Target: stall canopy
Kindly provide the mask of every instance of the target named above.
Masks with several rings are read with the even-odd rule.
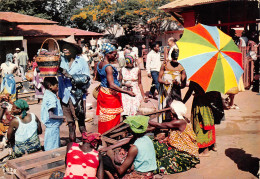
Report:
[[[186,27],[194,26],[197,23],[201,23],[209,25],[220,26],[225,27],[228,29],[232,27],[244,27],[248,25],[255,26],[250,28],[256,28],[255,24],[259,22],[260,17],[259,4],[259,0],[174,0],[167,4],[160,7],[159,8],[171,14],[181,23]]]

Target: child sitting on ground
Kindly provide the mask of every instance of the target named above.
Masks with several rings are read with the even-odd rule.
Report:
[[[45,132],[44,143],[44,147],[45,151],[47,151],[55,149],[60,147],[60,132],[59,128],[65,118],[65,116],[63,116],[63,113],[61,105],[59,100],[56,95],[58,91],[58,82],[56,78],[57,77],[45,77],[44,81],[45,93],[44,93],[42,105],[41,110],[41,120],[44,124],[46,127]]]

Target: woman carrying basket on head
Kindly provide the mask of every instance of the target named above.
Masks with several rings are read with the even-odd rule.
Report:
[[[104,60],[98,63],[97,67],[97,71],[101,81],[101,87],[98,94],[97,101],[97,109],[96,114],[99,115],[98,132],[102,134],[120,123],[120,115],[123,110],[121,95],[122,92],[131,96],[136,96],[132,91],[127,91],[120,88],[119,82],[117,79],[118,73],[116,69],[110,64],[117,60],[117,50],[115,46],[109,43],[104,43],[102,47],[102,52],[104,56]]]

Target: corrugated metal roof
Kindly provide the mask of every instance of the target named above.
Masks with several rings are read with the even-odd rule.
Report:
[[[102,36],[103,34],[79,29],[66,27],[62,26],[54,25],[17,25],[17,35],[26,36],[69,36],[73,34],[76,36]]]
[[[158,8],[161,9],[165,10],[170,9],[175,9],[182,8],[186,7],[199,5],[213,3],[226,1],[230,1],[228,0],[173,0],[172,2],[167,4],[160,7]]]
[[[27,15],[17,13],[13,12],[0,12],[0,21],[4,21],[20,23],[38,23],[53,24],[57,24],[58,22],[53,21],[40,18]]]

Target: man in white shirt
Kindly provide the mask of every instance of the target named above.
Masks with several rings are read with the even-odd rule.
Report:
[[[136,59],[138,58],[138,49],[135,45],[135,43],[132,48],[133,53]]]
[[[167,60],[171,61],[172,59],[171,55],[174,49],[175,50],[177,51],[178,49],[177,44],[176,46],[175,39],[172,37],[171,36],[168,40],[168,45],[170,46],[170,50],[169,51]]]
[[[16,47],[15,52],[13,56],[14,64],[16,64],[18,68],[18,53],[21,51],[20,48],[17,48]],[[21,73],[19,68],[17,71],[17,75],[20,76],[21,76]]]
[[[149,97],[152,97],[152,95],[155,99],[155,97],[154,93],[156,88],[158,93],[159,93],[159,87],[160,85],[158,81],[158,78],[161,65],[160,56],[159,48],[159,44],[154,43],[154,44],[151,45],[151,51],[148,53],[147,58],[146,68],[148,75],[148,77],[152,78],[153,80],[151,88],[150,87]]]
[[[22,80],[25,81],[26,81],[25,73],[27,72],[28,62],[29,59],[28,56],[27,52],[24,51],[24,47],[21,47],[21,51],[19,52],[17,56],[19,68],[20,68]]]

